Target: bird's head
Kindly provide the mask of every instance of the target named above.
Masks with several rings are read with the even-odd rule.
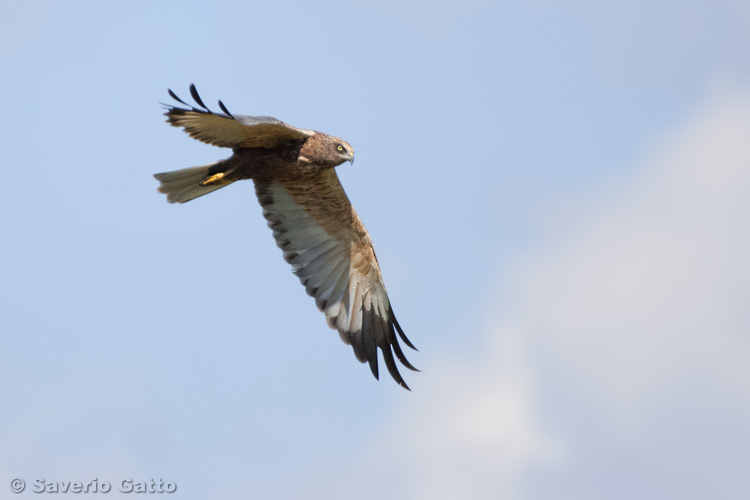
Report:
[[[329,149],[331,157],[335,159],[336,166],[346,161],[353,163],[354,159],[354,150],[350,144],[342,139],[333,136],[329,136],[329,140],[325,148]]]
[[[337,166],[348,160],[353,163],[354,157],[354,150],[347,142],[339,138],[320,133],[316,133],[314,136],[307,140],[300,153],[300,158],[304,158],[304,161],[323,166],[328,168]]]

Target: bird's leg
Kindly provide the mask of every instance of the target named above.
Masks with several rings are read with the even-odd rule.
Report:
[[[210,186],[220,182],[223,178],[224,178],[225,174],[224,172],[220,172],[212,175],[208,177],[200,183],[202,187],[203,186]]]

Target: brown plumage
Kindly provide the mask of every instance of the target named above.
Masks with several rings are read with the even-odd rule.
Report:
[[[221,114],[211,112],[203,102],[192,84],[191,95],[200,108],[189,105],[169,90],[170,96],[187,107],[167,106],[167,122],[186,131],[192,138],[220,147],[232,148],[233,156],[213,164],[153,175],[161,184],[157,190],[166,194],[169,203],[184,203],[242,179],[252,179],[263,213],[286,260],[326,317],[328,325],[338,331],[342,341],[351,345],[358,361],[368,362],[374,376],[378,378],[378,347],[392,377],[402,386],[408,389],[395,363],[394,354],[405,367],[416,370],[404,356],[398,340],[399,336],[409,347],[414,348],[399,325],[391,308],[370,237],[341,186],[334,168],[347,160],[353,163],[354,151],[346,141],[320,132],[292,127],[274,118],[233,115],[220,100]]]

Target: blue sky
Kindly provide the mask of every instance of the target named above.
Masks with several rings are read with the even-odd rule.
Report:
[[[212,2],[6,2],[0,8],[3,120],[0,124],[6,189],[0,203],[3,224],[0,304],[3,320],[0,397],[9,409],[0,416],[0,499],[14,477],[53,481],[163,478],[178,483],[178,498],[570,498],[740,498],[750,493],[746,470],[750,437],[748,345],[750,150],[750,8],[741,2],[551,2],[467,2]],[[332,331],[282,259],[248,183],[239,183],[186,205],[168,206],[150,174],[213,162],[228,153],[192,140],[163,121],[167,87],[184,96],[194,82],[208,105],[220,98],[234,113],[268,115],[345,138],[357,150],[357,164],[338,168],[342,182],[373,238],[394,309],[419,352],[409,357],[424,373],[407,373],[411,394],[386,378],[377,383]]]

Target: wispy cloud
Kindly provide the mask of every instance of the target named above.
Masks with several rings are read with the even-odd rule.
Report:
[[[750,92],[728,85],[717,91],[681,126],[663,141],[624,184],[577,203],[576,209],[556,218],[557,233],[519,267],[512,282],[519,293],[517,323],[527,343],[541,390],[535,400],[544,429],[553,430],[577,459],[563,468],[567,479],[534,490],[542,497],[566,485],[583,497],[597,498],[622,482],[607,498],[699,498],[707,494],[734,497],[750,494],[750,481],[740,465],[750,460],[750,364],[746,363],[750,347],[750,314],[746,305],[750,292],[750,125]]]
[[[526,330],[555,349],[557,358],[568,365],[570,376],[577,372],[583,384],[602,391],[600,396],[609,400],[614,417],[633,407],[647,413],[648,404],[660,400],[665,390],[699,373],[720,385],[731,380],[737,369],[749,377],[750,371],[732,346],[748,345],[743,333],[750,325],[741,297],[750,297],[750,268],[746,257],[750,251],[750,116],[750,96],[730,89],[712,98],[679,129],[664,141],[625,184],[604,196],[597,194],[591,203],[580,202],[576,218],[557,217],[558,234],[518,269],[515,282],[520,289],[521,322]],[[590,369],[596,369],[598,376],[592,378]]]

